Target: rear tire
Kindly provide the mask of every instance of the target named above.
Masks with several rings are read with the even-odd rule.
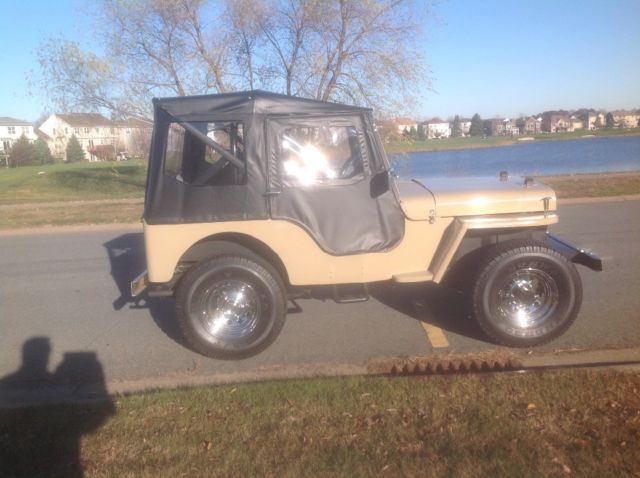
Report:
[[[256,355],[265,349],[277,338],[284,324],[286,311],[285,288],[277,271],[267,262],[247,249],[232,245],[222,249],[220,255],[196,264],[183,276],[176,293],[176,313],[178,325],[186,340],[195,351],[209,357],[221,359],[240,359]]]
[[[582,287],[579,275],[572,263],[561,254],[540,242],[532,240],[513,240],[498,244],[488,249],[478,271],[472,293],[473,315],[485,334],[499,344],[515,347],[527,347],[540,345],[548,342],[564,333],[574,321],[580,308],[582,299]]]

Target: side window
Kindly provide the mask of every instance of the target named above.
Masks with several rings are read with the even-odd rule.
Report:
[[[215,149],[179,124],[171,123],[169,127],[165,152],[164,173],[185,184],[196,186],[225,186],[246,184],[246,167],[242,170],[231,164]],[[190,124],[203,134],[214,141],[221,147],[241,161],[245,162],[243,126],[240,122],[194,122]]]
[[[358,139],[358,130],[353,126],[300,126],[286,128],[279,137],[279,161],[285,182],[291,185],[308,185],[354,179],[364,176],[362,153]]]

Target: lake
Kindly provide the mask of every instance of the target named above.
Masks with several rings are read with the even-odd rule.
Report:
[[[394,170],[400,177],[410,177],[429,176],[433,177],[454,176],[477,176],[496,175],[503,170],[515,175],[546,175],[609,172],[640,171],[640,136],[618,137],[584,138],[573,140],[535,141],[518,143],[510,146],[453,151],[423,152],[389,155]]]

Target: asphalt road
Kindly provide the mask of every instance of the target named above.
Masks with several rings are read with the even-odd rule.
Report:
[[[463,315],[455,297],[436,286],[401,289],[379,288],[369,302],[345,305],[317,299],[299,300],[302,311],[290,314],[282,334],[274,345],[258,356],[240,361],[218,361],[199,356],[183,346],[172,321],[173,307],[172,299],[155,299],[134,304],[126,298],[129,282],[144,266],[142,235],[137,228],[74,232],[40,232],[32,234],[0,236],[0,380],[10,374],[30,381],[63,370],[79,381],[103,379],[111,392],[155,386],[322,373],[360,372],[370,359],[438,353],[464,353],[495,349]],[[580,349],[609,349],[640,346],[640,200],[561,205],[561,222],[551,230],[558,235],[599,254],[604,260],[605,272],[597,273],[580,266],[584,289],[584,303],[577,321],[564,336],[532,353]]]

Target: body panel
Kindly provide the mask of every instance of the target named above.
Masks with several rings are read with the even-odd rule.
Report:
[[[452,220],[444,219],[433,224],[423,221],[406,221],[404,240],[393,249],[383,252],[336,256],[324,252],[304,229],[290,222],[277,220],[220,222],[178,225],[151,225],[144,223],[145,244],[150,282],[166,282],[171,279],[181,256],[194,244],[215,234],[230,233],[246,234],[260,241],[272,249],[284,262],[291,285],[309,285],[370,282],[390,279],[395,274],[411,273],[426,270],[445,230]]]
[[[549,197],[548,210],[553,212],[558,208],[554,191],[545,184],[535,183],[525,187],[523,178],[511,178],[506,181],[501,181],[497,178],[485,177],[456,177],[454,178],[422,178],[414,180],[430,191],[435,196],[436,212],[437,217],[467,216],[545,211],[544,199]]]
[[[245,234],[265,244],[276,253],[285,266],[291,285],[311,285],[353,283],[364,283],[391,279],[395,276],[402,282],[419,282],[431,279],[430,270],[436,283],[441,279],[466,231],[470,229],[541,227],[558,222],[555,214],[538,214],[531,215],[518,214],[488,217],[472,217],[464,219],[439,218],[434,222],[405,220],[405,237],[395,248],[382,252],[337,256],[324,252],[306,231],[294,223],[279,220],[223,222],[176,225],[151,225],[144,223],[145,244],[150,282],[157,283],[170,281],[181,257],[192,245],[217,234],[230,233]]]

